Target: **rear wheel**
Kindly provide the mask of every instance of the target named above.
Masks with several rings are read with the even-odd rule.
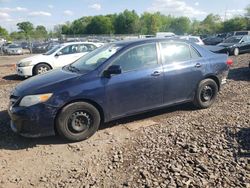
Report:
[[[101,120],[99,112],[95,107],[88,103],[84,102],[76,102],[70,104],[63,108],[58,117],[56,123],[56,129],[60,136],[67,140],[72,141],[81,141],[86,139],[93,135],[98,129],[100,124]]]
[[[36,64],[34,71],[34,75],[37,75],[45,73],[49,71],[50,69],[51,71],[51,67],[49,65],[42,63],[37,65]]]
[[[196,91],[195,97],[193,102],[196,107],[201,108],[201,109],[210,107],[215,101],[217,97],[218,91],[218,86],[216,82],[212,79],[205,79],[200,82],[198,87]]]

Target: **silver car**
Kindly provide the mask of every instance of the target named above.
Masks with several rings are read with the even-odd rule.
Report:
[[[9,55],[22,55],[23,54],[23,50],[21,46],[16,44],[11,44],[11,46],[10,44],[6,50],[6,53]]]

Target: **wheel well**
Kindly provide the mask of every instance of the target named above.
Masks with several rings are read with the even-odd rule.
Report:
[[[211,75],[209,76],[208,76],[204,79],[209,79],[207,78],[214,80],[216,83],[218,87],[218,91],[220,91],[220,82],[218,78],[218,77]]]
[[[32,72],[34,76],[35,71],[34,73],[36,67],[41,64],[46,64],[47,65],[52,69],[53,69],[51,65],[45,62],[41,62],[37,64],[33,67]]]
[[[56,121],[58,117],[58,116],[63,108],[72,103],[77,102],[84,102],[88,103],[92,105],[97,109],[100,114],[101,120],[101,124],[103,123],[105,119],[104,114],[104,112],[102,108],[99,104],[94,101],[86,99],[80,99],[78,100],[74,100],[69,102],[65,104],[61,107],[60,108],[57,112],[54,120],[54,127],[55,133],[57,133],[56,126]]]

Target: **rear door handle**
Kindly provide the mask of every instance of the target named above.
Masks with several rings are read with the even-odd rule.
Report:
[[[150,75],[153,76],[160,76],[161,74],[161,72],[157,71],[154,72]]]
[[[196,68],[200,68],[202,65],[199,63],[198,62],[195,66]]]

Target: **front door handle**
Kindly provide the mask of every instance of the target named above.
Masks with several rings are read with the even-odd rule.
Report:
[[[202,65],[199,63],[198,62],[195,66],[196,68],[200,68]]]
[[[154,72],[150,75],[153,76],[160,76],[161,74],[161,72],[157,71]]]

